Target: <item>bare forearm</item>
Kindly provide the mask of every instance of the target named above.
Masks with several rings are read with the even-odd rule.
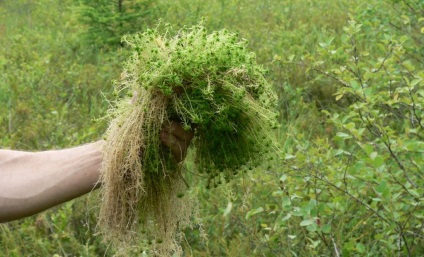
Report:
[[[0,150],[0,222],[4,222],[32,215],[56,205],[87,193],[94,189],[99,178],[99,172],[101,161],[101,156],[100,149],[102,142],[95,143],[63,150],[32,153],[24,152]]]

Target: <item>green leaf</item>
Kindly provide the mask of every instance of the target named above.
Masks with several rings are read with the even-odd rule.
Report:
[[[419,78],[417,79],[415,79],[411,81],[411,86],[414,87],[415,86],[423,80]]]
[[[306,220],[303,220],[300,224],[300,226],[308,226],[314,223],[314,221],[310,219]]]
[[[326,224],[322,226],[321,231],[326,234],[330,234],[331,230],[331,226],[330,224]]]
[[[291,208],[291,202],[289,196],[284,196],[282,199],[282,208],[286,210]]]
[[[424,151],[424,143],[423,141],[419,141],[411,140],[405,142],[405,148],[409,151],[418,152],[423,153]]]
[[[374,150],[374,147],[370,144],[366,144],[362,145],[362,144],[360,145],[362,149],[363,149],[366,154],[370,156]]]
[[[375,74],[371,72],[365,72],[363,75],[363,76],[365,80],[369,80],[370,78],[374,78],[375,76]]]
[[[321,42],[319,42],[319,46],[321,46],[323,48],[327,48],[328,47],[327,43]]]
[[[373,92],[373,88],[371,87],[367,87],[369,88],[365,88],[364,93],[366,97],[368,97],[372,96]]]
[[[378,169],[379,168],[383,166],[384,164],[384,158],[380,155],[378,156],[376,156],[373,161],[373,166]]]
[[[355,123],[351,122],[346,124],[345,123],[344,127],[349,130],[354,130],[355,128]]]
[[[414,197],[419,198],[420,198],[420,195],[416,189],[409,189],[408,192],[414,196]]]
[[[404,35],[402,36],[401,36],[399,40],[400,40],[401,43],[403,43],[409,40],[409,36],[405,35]]]
[[[264,211],[264,208],[263,207],[259,207],[259,208],[249,211],[246,215],[246,220],[247,220],[251,217],[260,213]]]
[[[291,215],[293,214],[289,213],[281,219],[281,221],[285,221],[291,218],[293,216]]]
[[[375,189],[376,192],[380,195],[381,195],[384,200],[390,200],[391,193],[390,188],[387,184],[387,182],[385,181],[381,181],[381,182]]]
[[[306,229],[311,232],[314,232],[318,230],[318,226],[314,221],[313,223],[307,226]]]
[[[344,153],[346,151],[342,149],[337,149],[335,153],[334,152],[334,156],[338,156]]]
[[[358,243],[356,246],[356,250],[360,253],[365,253],[366,249],[364,245],[362,243]]]
[[[301,216],[304,216],[304,212],[299,208],[298,208],[294,210],[292,214],[294,215],[292,216],[299,216],[297,217]]]
[[[338,132],[335,137],[337,139],[345,140],[348,139],[352,138],[352,136],[343,132]]]
[[[350,83],[350,84],[352,88],[352,89],[357,90],[361,89],[361,87],[359,83],[357,83],[359,82],[355,80],[351,80]]]
[[[406,61],[405,61],[401,64],[410,72],[411,72],[415,70],[415,66],[411,63],[412,62],[408,60]]]

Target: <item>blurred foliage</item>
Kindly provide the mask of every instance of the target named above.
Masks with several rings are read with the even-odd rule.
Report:
[[[4,2],[3,6],[8,10],[3,14],[2,23],[3,30],[2,41],[2,48],[0,57],[1,71],[0,81],[1,109],[6,110],[1,117],[2,125],[0,131],[3,136],[2,140],[8,147],[22,149],[41,149],[78,144],[92,140],[98,136],[98,130],[105,124],[92,124],[91,120],[102,116],[107,106],[101,93],[111,91],[111,82],[119,73],[121,59],[117,50],[115,58],[99,54],[95,55],[84,47],[78,37],[79,26],[66,6],[66,2],[48,1],[43,5],[37,2],[25,1]],[[97,65],[106,61],[109,65]]]
[[[86,42],[96,48],[100,47],[104,49],[111,46],[113,49],[119,46],[124,46],[121,42],[122,36],[144,30],[149,25],[156,22],[157,19],[155,11],[155,1],[149,0],[134,0],[130,1],[118,0],[81,0],[81,4],[79,8],[77,8],[79,16],[83,24],[87,25],[87,29],[81,34],[86,41]]]
[[[206,191],[204,185],[192,186],[191,191],[202,199],[199,209],[204,227],[186,231],[185,251],[187,256],[424,256],[423,205],[424,135],[423,131],[424,65],[423,57],[424,3],[417,0],[301,1],[277,0],[255,1],[232,0],[120,1],[125,4],[136,6],[117,13],[116,1],[54,1],[6,0],[0,2],[0,93],[0,147],[5,148],[36,150],[66,147],[98,139],[104,133],[105,125],[101,119],[108,106],[105,99],[111,98],[113,80],[117,79],[122,69],[120,64],[127,56],[127,49],[117,44],[122,33],[137,31],[156,24],[159,17],[175,29],[196,24],[202,17],[206,18],[205,25],[210,31],[224,28],[238,33],[249,41],[249,48],[256,53],[258,61],[268,68],[267,78],[273,83],[278,96],[282,127],[278,135],[284,151],[283,160],[269,161],[259,168],[238,178],[233,184]],[[96,192],[36,216],[0,226],[0,256],[74,256],[112,256],[115,250],[104,244],[95,232],[98,199]],[[196,177],[188,173],[187,180],[190,185],[198,184]],[[203,228],[210,238],[203,242],[199,236]],[[93,19],[82,13],[83,9],[95,12]],[[106,9],[94,8],[95,4],[104,5]],[[140,255],[134,245],[134,256]],[[186,169],[192,169],[189,161]]]

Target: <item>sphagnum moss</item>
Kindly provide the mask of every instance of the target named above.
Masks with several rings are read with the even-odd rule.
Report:
[[[107,238],[127,243],[130,238],[139,238],[141,228],[156,242],[152,248],[155,255],[167,255],[181,252],[178,242],[179,230],[189,224],[192,210],[192,202],[185,196],[181,197],[186,189],[181,168],[181,164],[177,165],[169,151],[161,145],[159,134],[164,122],[171,120],[180,120],[185,128],[189,129],[195,126],[195,135],[192,145],[195,149],[195,162],[197,169],[207,180],[208,187],[214,186],[224,179],[228,181],[241,170],[259,165],[264,156],[274,148],[275,138],[272,130],[276,125],[276,116],[275,109],[276,99],[271,86],[265,81],[263,68],[256,63],[254,54],[247,51],[246,47],[247,41],[239,40],[237,35],[224,30],[208,34],[203,26],[199,25],[181,30],[175,36],[161,35],[157,29],[150,29],[143,33],[124,37],[124,41],[133,48],[133,54],[125,64],[125,68],[116,90],[129,92],[129,97],[118,100],[115,107],[110,110],[112,120],[106,135],[107,140],[103,150],[104,156],[101,170],[102,194],[102,202],[99,223]],[[138,92],[135,101],[130,101],[132,92]]]

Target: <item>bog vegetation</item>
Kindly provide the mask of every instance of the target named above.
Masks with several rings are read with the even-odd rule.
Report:
[[[68,147],[100,139],[107,130],[108,121],[104,119],[110,106],[107,100],[126,97],[122,91],[117,91],[113,81],[120,81],[124,63],[135,50],[128,46],[137,39],[132,37],[129,44],[119,40],[124,34],[142,32],[156,27],[160,18],[162,24],[173,24],[166,30],[172,35],[185,26],[192,27],[205,17],[203,26],[221,40],[237,32],[239,38],[245,38],[246,52],[256,52],[255,60],[267,70],[256,70],[270,82],[278,98],[273,110],[278,112],[280,125],[274,133],[282,151],[278,157],[264,158],[244,174],[233,175],[231,182],[212,188],[223,181],[206,172],[199,175],[194,156],[189,156],[184,166],[185,182],[190,186],[185,195],[198,197],[196,225],[180,234],[183,256],[424,256],[424,111],[424,2],[416,0],[301,1],[217,1],[190,0],[170,1],[136,0],[132,1],[12,1],[0,1],[0,135],[0,148],[36,150]],[[149,256],[150,239],[127,245],[125,251],[104,241],[96,226],[100,211],[99,194],[95,192],[33,217],[0,225],[0,256],[109,256],[120,254]],[[216,154],[215,159],[202,159],[205,167],[222,164],[217,138],[211,137],[205,147]],[[193,123],[207,122],[210,117],[197,117],[189,110],[175,108],[182,111],[174,114],[189,126]],[[225,86],[243,77],[234,69],[226,73],[234,77],[224,86],[226,96],[233,97],[243,93]],[[228,155],[230,159],[243,160],[257,144],[245,142],[239,155]],[[235,117],[220,103],[222,121]],[[211,92],[204,90],[190,96],[206,99]],[[251,126],[244,119],[239,122],[222,126]],[[169,80],[183,81],[183,74],[174,74]],[[178,63],[187,69],[201,62]],[[156,66],[163,67],[165,61],[155,58]],[[192,100],[183,98],[173,102],[177,105]],[[168,47],[165,38],[155,44]],[[158,88],[172,95],[173,88]],[[237,172],[245,168],[235,165],[233,171]],[[241,103],[247,109],[256,107],[250,104]],[[197,86],[205,87],[199,78]],[[236,108],[240,115],[246,109]],[[200,140],[193,145],[206,144]]]

